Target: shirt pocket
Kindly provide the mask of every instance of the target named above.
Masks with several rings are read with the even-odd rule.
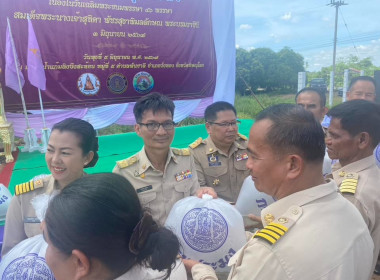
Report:
[[[212,187],[214,187],[217,191],[218,192],[222,192],[228,190],[230,180],[227,173],[228,173],[228,168],[227,164],[226,164],[222,166],[212,167],[205,168],[205,174],[206,182],[207,186]]]
[[[143,192],[138,194],[138,196],[143,207],[149,207],[150,204],[155,200],[157,196],[156,191],[151,191],[147,192]]]
[[[24,228],[26,236],[29,238],[42,233],[41,227],[41,223],[40,222],[36,223],[25,223],[24,221]]]
[[[235,158],[234,162],[234,166],[236,170],[244,172],[245,171],[247,171],[246,162],[247,162],[246,158],[245,160],[241,160],[237,161]]]
[[[190,196],[191,187],[193,184],[193,179],[191,178],[190,178],[183,180],[184,181],[174,183],[174,188],[177,194],[179,194],[182,198]]]

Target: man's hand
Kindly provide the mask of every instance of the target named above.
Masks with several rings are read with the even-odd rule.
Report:
[[[258,228],[262,229],[263,228],[263,224],[261,218],[262,217],[256,216],[253,214],[248,214],[248,215],[243,217],[244,219],[244,221],[245,229],[248,230],[252,228]],[[246,216],[249,220],[249,221],[246,221],[245,218]],[[250,220],[251,222],[249,222]]]
[[[215,188],[209,187],[201,187],[196,191],[195,196],[196,196],[201,199],[203,194],[207,194],[211,195],[214,199],[219,197],[217,195],[217,194],[214,189]]]
[[[191,270],[193,266],[200,263],[200,262],[190,259],[182,259],[182,261],[184,265],[187,272],[188,273],[191,275]]]

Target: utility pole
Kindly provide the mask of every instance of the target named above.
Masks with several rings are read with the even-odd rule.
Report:
[[[334,6],[335,6],[336,10],[335,21],[334,43],[333,56],[333,67],[330,84],[330,88],[329,105],[332,106],[333,102],[334,87],[335,77],[335,73],[336,67],[335,63],[336,59],[336,53],[337,33],[338,13],[339,6],[346,5],[343,0],[334,1],[336,0],[330,0],[331,2],[327,5]]]

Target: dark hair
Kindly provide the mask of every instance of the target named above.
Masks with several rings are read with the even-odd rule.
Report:
[[[204,116],[206,122],[209,121],[215,121],[217,118],[217,113],[221,111],[225,111],[230,110],[234,112],[235,116],[237,115],[236,110],[234,107],[234,106],[227,102],[223,101],[218,101],[208,106],[205,111]]]
[[[334,118],[340,119],[341,127],[345,130],[352,136],[354,136],[362,132],[367,132],[372,139],[372,145],[374,149],[380,141],[380,105],[366,100],[351,100],[338,105],[332,108],[327,114],[333,119]]]
[[[152,110],[154,114],[159,111],[166,111],[171,113],[173,119],[175,106],[172,100],[168,98],[168,97],[157,92],[153,92],[139,99],[134,106],[133,112],[136,120],[136,122],[141,122],[144,112],[148,110]]]
[[[166,269],[169,277],[179,251],[179,242],[177,237],[169,230],[163,227],[159,228],[153,220],[145,219],[149,215],[144,214],[135,190],[128,180],[118,174],[108,173],[100,173],[83,177],[71,183],[52,199],[48,207],[45,217],[48,236],[53,245],[63,253],[70,255],[73,249],[81,250],[88,258],[95,258],[102,262],[116,278],[126,272],[136,264],[145,264],[152,268],[161,271]],[[144,232],[140,231],[141,223],[145,218]],[[134,245],[135,240],[138,245]]]
[[[52,131],[57,130],[61,131],[61,132],[65,131],[72,132],[80,138],[80,142],[79,145],[83,152],[83,155],[87,155],[91,150],[94,154],[93,159],[83,168],[92,167],[97,163],[99,157],[97,152],[98,150],[98,138],[96,137],[96,133],[92,125],[88,122],[80,119],[74,118],[68,118],[56,124],[52,127]]]
[[[368,81],[373,83],[376,91],[376,84],[375,79],[369,76],[357,76],[359,77],[354,77],[351,81],[349,86],[348,91],[350,91],[356,82],[361,81]]]
[[[320,90],[319,88],[310,87],[306,87],[297,92],[295,97],[295,101],[297,104],[297,99],[299,95],[305,92],[310,91],[314,92],[318,94],[320,99],[320,103],[321,107],[326,107],[326,97],[325,93]]]
[[[268,119],[273,123],[269,131],[266,136],[266,140],[273,150],[277,151],[281,155],[288,153],[296,153],[303,157],[307,161],[322,162],[325,154],[325,149],[324,132],[319,122],[314,117],[312,113],[299,106],[291,104],[279,104],[267,108],[257,115],[256,121]]]

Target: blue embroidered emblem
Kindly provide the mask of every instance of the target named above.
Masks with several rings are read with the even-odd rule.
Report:
[[[6,268],[3,273],[2,280],[38,280],[55,280],[53,274],[47,265],[45,259],[41,257],[34,253],[31,253],[27,255],[16,259],[11,262]]]
[[[204,207],[202,208],[196,208],[189,211],[184,217],[182,221],[181,228],[182,235],[186,243],[193,249],[197,251],[206,253],[208,252],[212,252],[220,248],[226,241],[228,234],[228,226],[226,221],[222,215],[218,211]]]

